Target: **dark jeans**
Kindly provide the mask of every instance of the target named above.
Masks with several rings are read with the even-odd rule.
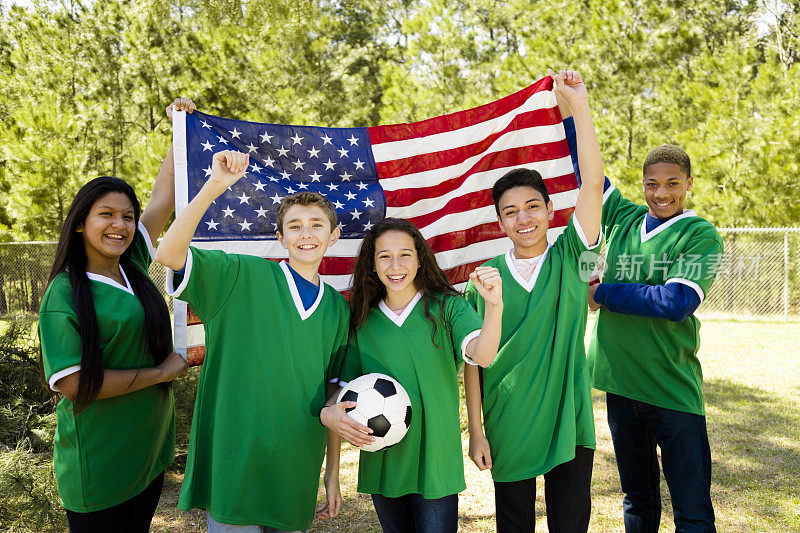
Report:
[[[66,511],[68,520],[70,533],[105,533],[109,532],[122,533],[147,533],[161,495],[164,479],[163,471],[144,491],[130,499],[115,506],[97,511],[85,513]]]
[[[661,516],[660,481],[656,445],[661,449],[661,462],[672,501],[676,533],[715,532],[714,513],[710,495],[711,471],[711,455],[704,416],[662,408],[609,393],[607,397],[607,413],[624,497],[623,506],[626,533],[642,533],[657,532]]]
[[[372,494],[372,500],[382,528],[385,533],[456,533],[458,524],[458,494],[451,495],[436,499],[427,499],[418,494],[411,494],[395,498],[391,498],[378,494]]]
[[[559,465],[544,474],[545,488],[545,499],[548,530],[552,533],[587,533],[591,509],[590,489],[593,464],[594,450],[577,445],[574,459]],[[496,518],[498,533],[529,533],[535,530],[536,477],[514,482],[495,482]]]

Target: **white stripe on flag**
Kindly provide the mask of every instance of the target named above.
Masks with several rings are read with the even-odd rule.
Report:
[[[501,116],[476,124],[451,131],[411,139],[381,143],[372,145],[373,155],[376,163],[398,159],[397,154],[401,153],[408,157],[440,151],[477,142],[507,127],[517,115],[524,112],[542,108],[548,108],[557,105],[553,91],[541,91],[534,94],[518,107]]]

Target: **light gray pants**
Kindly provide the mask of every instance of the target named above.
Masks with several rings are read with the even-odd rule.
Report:
[[[215,521],[207,510],[207,519],[208,533],[305,533],[301,531],[288,532],[283,530],[280,530],[266,526],[256,525],[239,525],[222,523]]]

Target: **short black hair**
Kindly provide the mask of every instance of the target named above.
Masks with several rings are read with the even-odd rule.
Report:
[[[500,217],[499,203],[502,196],[506,191],[516,187],[530,187],[540,192],[546,204],[550,202],[549,195],[543,179],[539,172],[535,170],[523,168],[518,168],[508,172],[499,179],[494,185],[491,192],[496,211],[498,217]]]
[[[655,148],[646,156],[643,166],[643,177],[645,176],[649,167],[659,163],[670,163],[679,166],[682,172],[684,172],[687,178],[692,176],[691,169],[691,162],[689,156],[683,148],[675,145],[665,144]]]

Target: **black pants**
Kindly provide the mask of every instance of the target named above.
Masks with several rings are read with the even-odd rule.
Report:
[[[590,488],[593,464],[594,450],[577,445],[574,459],[555,467],[544,475],[546,512],[548,528],[551,533],[587,533],[591,508]],[[496,511],[497,533],[529,533],[535,530],[536,477],[514,482],[495,482]]]
[[[163,471],[144,491],[130,499],[115,506],[97,511],[85,513],[66,511],[68,520],[70,533],[147,533],[159,502],[164,480]]]

